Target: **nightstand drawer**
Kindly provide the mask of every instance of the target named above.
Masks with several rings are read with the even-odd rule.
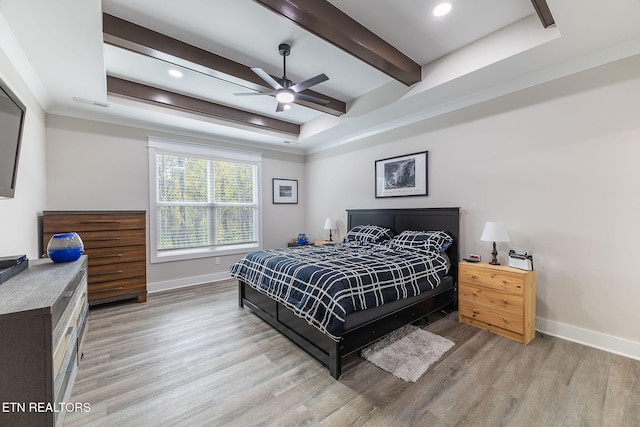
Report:
[[[459,304],[459,314],[468,318],[475,319],[485,323],[491,325],[514,332],[521,334],[524,329],[524,323],[522,315],[518,315],[508,312],[495,310],[490,307],[477,304],[472,306],[460,301]]]
[[[522,296],[502,292],[498,292],[484,287],[465,284],[459,284],[459,300],[468,301],[473,304],[478,304],[488,306],[497,311],[503,311],[513,313],[522,316],[524,303]]]
[[[471,269],[465,264],[461,264],[459,271],[459,282],[462,283],[482,286],[487,288],[519,295],[524,295],[522,274],[512,273],[495,269],[475,268]]]

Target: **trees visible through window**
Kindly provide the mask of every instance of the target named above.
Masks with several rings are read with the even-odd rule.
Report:
[[[234,245],[259,244],[259,236],[260,212],[258,180],[259,176],[259,163],[240,159],[218,159],[190,153],[185,154],[155,150],[155,216],[156,228],[155,243],[158,256],[165,252],[184,250],[193,251],[219,249]]]

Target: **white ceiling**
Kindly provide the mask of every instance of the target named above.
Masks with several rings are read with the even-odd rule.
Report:
[[[408,87],[251,0],[182,0],[178,1],[132,0],[0,0],[0,15],[13,38],[0,45],[10,57],[46,112],[143,127],[247,145],[266,145],[274,149],[307,153],[349,142],[627,56],[640,54],[640,0],[547,0],[557,26],[544,29],[529,0],[450,0],[454,9],[446,17],[436,18],[430,14],[438,0],[329,0],[334,5],[424,67],[422,81]],[[181,80],[167,75],[170,64],[103,43],[102,11],[243,64],[261,68],[273,75],[282,76],[282,60],[276,47],[284,41],[293,46],[287,61],[287,76],[296,83],[324,72],[330,79],[311,89],[347,103],[347,113],[338,118],[300,105],[276,114],[276,100],[270,96],[238,97],[232,93],[251,91],[246,87],[186,69]],[[107,94],[106,74],[303,125],[299,137],[260,130],[241,124]],[[108,107],[73,101],[73,97],[108,104]]]

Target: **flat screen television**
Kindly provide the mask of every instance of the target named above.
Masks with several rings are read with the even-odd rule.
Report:
[[[26,112],[26,107],[0,78],[0,198],[10,198],[14,197],[21,143]]]

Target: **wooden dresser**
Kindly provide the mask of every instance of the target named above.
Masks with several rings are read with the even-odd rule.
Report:
[[[536,295],[535,282],[535,271],[526,271],[500,265],[496,266],[485,263],[475,263],[461,262],[459,265],[458,306],[460,322],[476,326],[504,336],[525,344],[531,341],[535,335]]]
[[[88,258],[89,269],[88,274],[89,304],[92,305],[126,299],[137,298],[139,302],[145,302],[147,293],[146,286],[146,211],[44,211],[43,216],[43,247],[46,254],[47,244],[53,234],[72,232],[77,232],[83,241],[86,254]]]
[[[0,412],[0,426],[46,426],[61,425],[64,415],[69,408],[68,404],[82,350],[82,346],[88,318],[87,283],[87,257],[83,256],[74,262],[56,264],[47,259],[30,260],[28,268],[0,285],[0,401],[3,406]]]

